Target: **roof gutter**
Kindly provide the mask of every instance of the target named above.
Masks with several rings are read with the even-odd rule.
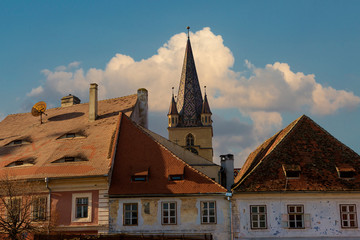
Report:
[[[224,196],[225,193],[223,192],[219,193],[199,193],[181,194],[171,194],[173,193],[165,194],[131,194],[127,195],[123,194],[109,194],[108,197],[111,198],[127,198],[146,197],[180,197],[199,196]]]

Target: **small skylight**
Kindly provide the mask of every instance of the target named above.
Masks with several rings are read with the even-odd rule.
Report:
[[[132,181],[137,182],[143,182],[147,181],[147,176],[132,176]]]
[[[299,165],[284,165],[286,164],[282,165],[286,178],[291,179],[295,179],[300,178],[301,169]]]
[[[67,156],[62,158],[61,158],[52,162],[53,163],[63,163],[67,162],[65,163],[72,162],[79,162],[88,161],[86,158],[82,157],[74,156],[76,157],[72,156]]]
[[[149,169],[147,168],[145,169],[140,169],[133,171],[131,178],[131,181],[134,182],[143,182],[148,181],[148,179]]]
[[[33,158],[29,158],[25,159],[20,159],[13,162],[5,166],[8,167],[12,167],[27,166],[31,166],[35,164],[35,159]]]
[[[339,178],[346,179],[350,179],[354,178],[356,172],[354,168],[350,166],[346,165],[341,165],[343,166],[336,166],[336,169],[338,173]]]

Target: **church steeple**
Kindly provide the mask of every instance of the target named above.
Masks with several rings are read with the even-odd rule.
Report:
[[[169,140],[202,157],[212,162],[213,154],[212,142],[213,132],[210,107],[207,99],[206,92],[203,100],[194,60],[193,54],[190,41],[189,30],[188,26],[188,36],[183,65],[177,98],[175,102],[174,94],[173,92],[168,115],[168,126]]]
[[[177,109],[179,113],[180,117],[180,122],[182,126],[201,126],[201,121],[200,117],[202,108],[202,96],[198,78],[191,46],[190,39],[188,36],[187,43],[183,65],[178,94],[177,103]]]

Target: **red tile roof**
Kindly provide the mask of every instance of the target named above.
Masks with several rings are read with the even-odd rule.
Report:
[[[134,123],[126,116],[122,115],[121,117],[119,134],[109,193],[111,195],[130,195],[153,194],[187,194],[210,193],[223,193],[227,190],[174,155],[167,149]],[[148,169],[148,177],[147,181],[140,181],[138,182],[132,181],[132,173],[136,172],[135,169]],[[175,181],[169,180],[170,175],[178,175],[184,173],[184,179]]]
[[[235,180],[234,190],[240,192],[271,191],[360,191],[360,156],[335,138],[308,117],[303,115],[288,126],[267,140],[252,153],[249,156],[239,174]],[[355,176],[350,179],[339,178],[337,170],[339,166],[349,169],[355,169]],[[286,178],[285,173],[286,169],[288,171],[300,171],[300,178]]]
[[[5,173],[15,176],[20,179],[32,178],[85,176],[103,175],[108,174],[110,164],[112,137],[116,128],[119,112],[124,112],[130,116],[137,100],[137,95],[131,95],[129,96],[100,101],[99,100],[98,107],[99,118],[95,121],[89,122],[88,117],[89,103],[75,105],[67,107],[48,109],[46,112],[47,116],[43,116],[43,124],[40,124],[39,117],[34,117],[29,113],[16,114],[7,116],[0,124],[0,176]],[[28,165],[9,167],[5,167],[9,164],[17,160],[34,158],[34,165]],[[51,163],[65,157],[76,157],[87,161]],[[70,139],[57,139],[67,133],[79,133],[85,137],[74,138]],[[14,140],[25,139],[29,144],[9,146],[5,146]]]

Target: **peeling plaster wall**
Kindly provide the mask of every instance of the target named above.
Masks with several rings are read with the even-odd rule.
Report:
[[[133,233],[156,234],[195,234],[199,233],[204,234],[212,234],[215,240],[223,240],[230,239],[229,226],[229,203],[224,196],[207,196],[203,197],[184,197],[160,198],[116,198],[110,199],[110,233]],[[201,201],[216,201],[217,219],[217,224],[201,224],[200,213],[201,205]],[[162,225],[161,218],[161,202],[177,202],[177,225]],[[123,226],[123,203],[138,203],[138,226]]]
[[[317,238],[326,239],[332,237],[344,238],[348,239],[360,236],[360,232],[359,228],[353,229],[347,229],[341,228],[340,209],[340,204],[355,204],[357,211],[357,219],[360,220],[360,193],[339,194],[325,193],[312,194],[308,193],[270,194],[262,194],[235,194],[232,200],[236,202],[236,209],[233,210],[234,217],[240,220],[234,222],[235,239],[255,239],[259,238],[263,239],[294,238],[299,238],[312,239]],[[304,214],[310,214],[311,223],[309,228],[301,229],[290,229],[282,227],[282,214],[287,214],[287,205],[294,204],[304,205]],[[250,205],[267,205],[267,229],[261,230],[252,230],[250,220]]]

